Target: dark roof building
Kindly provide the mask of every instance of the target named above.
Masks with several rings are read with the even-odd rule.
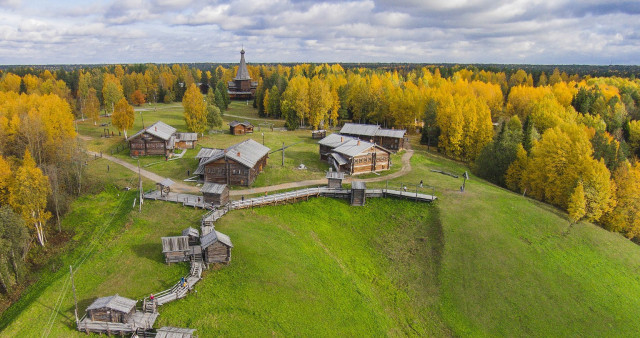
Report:
[[[141,130],[127,139],[130,149],[131,156],[161,155],[170,156],[174,149],[187,149],[195,147],[197,137],[197,133],[177,133],[175,128],[161,121],[159,121],[146,128]]]
[[[244,122],[233,121],[229,123],[230,129],[230,133],[233,135],[243,135],[247,133],[253,133],[254,127],[252,124],[246,121]]]
[[[136,301],[128,298],[122,297],[116,294],[116,295],[96,299],[86,310],[88,319],[89,318],[93,321],[97,321],[119,323],[127,323],[135,311]]]
[[[384,129],[377,125],[347,123],[340,129],[340,134],[351,136],[380,145],[385,148],[394,152],[404,149],[406,130]]]
[[[229,187],[225,184],[220,184],[209,182],[205,182],[200,191],[203,193],[204,202],[213,205],[226,205],[229,200]]]
[[[246,63],[244,54],[246,53],[243,48],[240,53],[241,53],[241,58],[240,62],[235,78],[231,81],[228,82],[228,94],[231,99],[250,99],[254,97],[256,89],[258,85],[258,81],[252,81]]]
[[[270,149],[251,139],[249,139],[229,147],[223,150],[219,149],[204,150],[205,148],[201,149],[199,153],[196,157],[200,157],[200,163],[198,168],[194,173],[201,176],[203,181],[221,184],[234,185],[241,185],[248,186],[253,183],[258,174],[262,172],[267,163],[268,154]]]
[[[336,171],[348,173],[353,175],[357,174],[381,171],[389,169],[391,164],[390,155],[390,151],[376,144],[368,142],[355,138],[338,134],[331,134],[319,141],[319,150],[321,159],[326,161],[336,169]]]

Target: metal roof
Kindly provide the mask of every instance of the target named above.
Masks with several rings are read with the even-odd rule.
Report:
[[[348,136],[335,133],[333,134],[328,135],[319,141],[318,140],[318,144],[326,146],[333,148],[337,147],[342,144],[350,140],[355,140],[355,138]]]
[[[222,233],[214,230],[214,231],[216,234],[219,241],[229,247],[233,247],[233,245],[230,239],[230,237],[225,234]]]
[[[200,159],[204,158],[208,158],[219,152],[223,152],[223,150],[222,149],[210,148],[203,148],[205,147],[201,148],[195,158]]]
[[[217,233],[216,231],[212,231],[200,237],[201,247],[203,250],[214,243],[218,240]]]
[[[226,188],[226,184],[220,184],[209,182],[204,183],[204,184],[200,190],[202,193],[215,194],[222,194]]]
[[[137,301],[128,298],[122,297],[117,294],[113,296],[104,297],[96,299],[90,306],[86,309],[87,311],[96,309],[107,308],[121,312],[127,313],[131,311],[136,305]]]
[[[209,163],[224,157],[233,160],[250,168],[254,167],[258,161],[269,153],[270,149],[251,139],[247,139],[247,140],[231,146],[221,153],[217,153],[207,159],[203,164]]]
[[[158,183],[156,183],[162,186],[169,187],[176,183],[174,182],[170,179],[169,178],[165,178],[164,180]]]
[[[193,334],[196,329],[183,328],[169,327],[162,327],[156,331],[155,338],[189,338],[193,337]]]
[[[348,157],[352,157],[357,155],[365,151],[370,148],[375,146],[375,144],[368,142],[360,140],[350,140],[333,149],[334,153],[335,152]]]
[[[343,134],[361,135],[366,136],[374,136],[380,127],[376,125],[360,124],[349,123],[345,123],[343,127],[341,128],[340,133]]]
[[[197,133],[176,133],[175,136],[176,134],[177,141],[197,141]]]
[[[326,178],[331,179],[344,179],[344,172],[330,171],[328,171],[326,175]]]
[[[335,159],[335,160],[339,166],[341,166],[346,164],[349,162],[345,159],[340,154],[336,153],[330,153],[329,156],[330,156]]]
[[[247,68],[244,56],[245,52],[243,48],[241,51],[241,58],[239,66],[237,72],[236,76],[233,80],[249,80],[251,79]]]
[[[366,185],[365,182],[361,181],[353,181],[352,184],[352,189],[364,190],[366,189]]]
[[[231,122],[228,124],[232,127],[234,127],[238,125],[242,125],[246,127],[250,127],[249,126],[253,127],[253,125],[247,121],[242,122],[236,121],[235,120]]]
[[[199,232],[197,229],[190,227],[188,227],[188,228],[182,231],[182,236],[190,236],[199,237]]]

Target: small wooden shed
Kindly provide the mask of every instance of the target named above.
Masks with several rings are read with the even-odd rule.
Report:
[[[210,182],[205,182],[200,191],[202,192],[205,203],[216,205],[226,205],[229,200],[229,187],[225,184],[221,184]]]
[[[181,133],[175,133],[175,140],[174,147],[177,149],[194,149],[197,141],[197,133],[189,133],[183,132]]]
[[[170,327],[162,327],[156,331],[155,338],[191,338],[196,337],[194,334],[195,329],[184,328]]]
[[[325,137],[326,137],[326,130],[315,130],[313,131],[312,132],[312,139],[321,139]]]
[[[168,178],[167,178],[162,181],[157,183],[156,182],[157,190],[159,190],[161,194],[161,196],[168,195],[170,191],[170,187],[176,183],[174,182]]]
[[[354,206],[364,206],[365,202],[366,192],[366,186],[365,182],[359,181],[353,181],[352,183],[351,196],[351,205]]]
[[[172,237],[162,237],[163,254],[164,254],[166,263],[182,262],[189,261],[190,248],[189,245],[189,236],[176,236]]]
[[[229,236],[214,230],[201,237],[201,246],[204,253],[204,259],[206,263],[220,263],[229,264],[231,257],[231,249],[233,246]]]
[[[200,241],[200,235],[198,230],[194,228],[190,227],[182,231],[182,236],[187,236],[188,238],[189,246],[198,245]]]
[[[254,126],[250,123],[246,121],[244,122],[233,121],[229,123],[230,129],[230,133],[233,135],[243,135],[249,133],[253,133]]]
[[[116,295],[96,299],[86,310],[87,314],[87,317],[93,321],[97,321],[117,323],[128,323],[135,311],[135,308],[137,301],[120,296],[116,294]]]
[[[342,172],[337,172],[330,170],[331,171],[327,172],[326,177],[328,180],[328,188],[335,189],[341,189],[342,187],[342,182],[344,178],[344,173]]]

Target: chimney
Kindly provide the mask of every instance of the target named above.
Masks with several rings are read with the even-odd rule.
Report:
[[[358,146],[360,146],[360,140],[358,140],[357,143]]]
[[[228,150],[226,149],[224,149],[224,153],[226,154]]]
[[[241,155],[241,154],[238,150],[237,155],[239,158]]]
[[[155,125],[154,130],[157,131],[157,126],[156,127]]]
[[[341,135],[341,142],[343,142],[343,137]]]

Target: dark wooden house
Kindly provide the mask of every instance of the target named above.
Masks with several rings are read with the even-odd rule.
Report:
[[[312,132],[312,139],[321,139],[325,137],[326,137],[326,130],[315,130],[313,131]]]
[[[166,263],[185,262],[189,261],[190,257],[191,251],[189,243],[189,236],[175,236],[171,237],[161,237],[162,243],[163,251],[162,251],[165,258]]]
[[[377,144],[395,153],[400,150],[404,149],[405,145],[405,140],[406,130],[384,129],[377,125],[347,123],[340,129],[340,134],[355,137],[368,142]]]
[[[353,181],[352,183],[351,196],[351,205],[354,206],[364,206],[366,197],[366,186],[365,182],[359,181]]]
[[[244,122],[233,121],[229,123],[230,129],[230,133],[233,135],[243,135],[249,133],[253,133],[254,127],[252,124],[246,121]]]
[[[225,184],[220,184],[209,182],[205,182],[200,191],[203,193],[204,202],[213,205],[226,205],[229,201],[229,187]]]
[[[199,245],[200,241],[200,235],[198,230],[194,228],[190,227],[182,231],[182,236],[187,236],[188,240],[189,246]]]
[[[248,186],[253,183],[259,173],[263,171],[267,163],[267,160],[270,149],[255,141],[249,139],[223,150],[204,151],[205,147],[200,151],[211,155],[208,157],[201,157],[199,167],[194,173],[201,176],[203,181],[221,184]]]
[[[116,294],[115,296],[104,297],[96,299],[86,310],[88,319],[94,321],[117,323],[128,323],[135,312],[136,301],[128,298],[122,297]]]
[[[327,172],[326,177],[328,180],[328,188],[335,189],[341,189],[342,187],[342,182],[344,178],[344,173],[342,172],[331,171]]]
[[[319,141],[319,149],[321,159],[325,160],[334,168],[339,172],[344,172],[353,175],[382,171],[390,169],[391,163],[390,151],[376,144],[368,142],[358,139],[338,134],[332,134]]]
[[[203,251],[203,259],[207,264],[214,263],[218,263],[229,264],[231,257],[231,250],[233,246],[229,237],[226,235],[214,230],[201,237],[201,247]]]
[[[227,83],[229,97],[232,99],[241,99],[245,100],[252,99],[255,95],[256,90],[258,85],[258,81],[252,81],[246,64],[245,57],[245,52],[242,48],[240,62],[235,78]]]
[[[197,141],[197,133],[188,133],[183,132],[179,133],[175,133],[175,140],[174,145],[175,149],[194,149],[196,145]]]
[[[135,156],[158,155],[169,156],[173,153],[175,139],[174,135],[176,129],[160,121],[158,121],[147,128],[141,130],[127,139],[130,149],[130,155]]]
[[[168,195],[170,191],[170,187],[176,183],[174,182],[168,178],[166,178],[166,179],[160,182],[156,183],[157,189],[159,191],[160,191],[161,196]]]

